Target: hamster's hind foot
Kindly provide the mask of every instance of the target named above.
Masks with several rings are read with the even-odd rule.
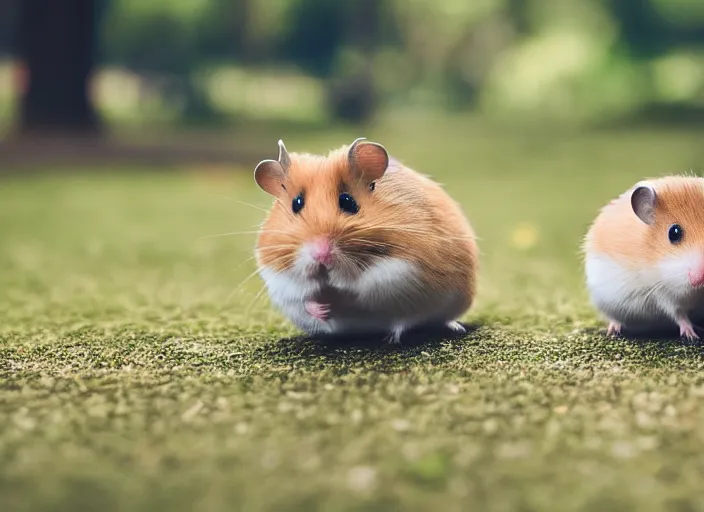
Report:
[[[607,331],[607,336],[616,337],[620,336],[621,334],[622,327],[621,323],[613,322],[614,321],[610,322]]]
[[[446,324],[447,328],[457,334],[466,334],[467,332],[466,328],[463,325],[456,321],[451,321]]]
[[[393,345],[397,346],[401,344],[401,337],[404,331],[403,326],[398,326],[393,329],[391,333],[386,336],[385,341],[388,345]]]
[[[680,336],[689,341],[696,341],[700,339],[700,336],[697,334],[693,325],[687,317],[683,317],[676,320],[680,330]]]

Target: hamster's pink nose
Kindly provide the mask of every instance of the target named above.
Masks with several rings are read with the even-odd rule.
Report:
[[[325,266],[331,266],[333,258],[332,245],[328,239],[321,238],[316,240],[312,243],[311,252],[313,258],[316,262],[321,264]]]
[[[704,285],[704,268],[696,271],[691,271],[688,273],[689,281],[692,287],[698,288]]]

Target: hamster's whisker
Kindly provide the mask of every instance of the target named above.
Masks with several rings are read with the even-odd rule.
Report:
[[[268,233],[277,234],[282,234],[286,235],[290,238],[297,238],[298,237],[294,237],[289,231],[281,230],[265,229],[261,229],[257,232],[263,234],[270,234]]]
[[[226,199],[247,206],[248,206],[255,209],[260,210],[268,214],[269,210],[264,207],[245,202],[243,201],[228,197],[227,197],[223,199]]]
[[[372,224],[366,227],[358,229],[358,231],[363,233],[377,231],[388,231],[405,232],[423,235],[433,237],[444,240],[476,240],[476,237],[471,236],[463,237],[459,237],[452,235],[440,235],[435,231],[426,230],[401,226],[377,225]]]
[[[287,259],[291,259],[295,258],[291,256],[291,252],[296,250],[298,246],[292,245],[280,245],[278,246],[266,246],[267,252],[266,258],[267,258],[266,266],[278,265],[279,263],[283,262]]]
[[[371,265],[364,261],[358,258],[353,255],[347,255],[341,258],[344,267],[345,264],[353,266],[357,269],[363,272],[369,270],[371,267]]]
[[[349,251],[362,253],[366,256],[381,257],[388,256],[388,254],[378,253],[378,249],[390,250],[397,250],[408,256],[420,257],[423,256],[413,248],[389,242],[371,241],[364,241],[362,242],[351,242],[354,244],[358,244],[362,247],[348,247],[347,250]]]
[[[288,244],[272,244],[260,245],[258,249],[260,251],[264,249],[269,249],[290,248],[295,248],[299,246],[299,244],[290,243]]]
[[[295,242],[287,243],[278,243],[264,244],[260,245],[257,249],[258,253],[263,251],[268,250],[270,251],[282,248],[298,248],[302,245],[300,241],[296,240]]]
[[[401,250],[405,252],[413,252],[413,249],[403,245],[383,240],[374,240],[363,238],[356,237],[358,238],[343,239],[342,242],[357,243],[371,247],[384,247],[395,248]]]
[[[292,259],[290,248],[297,249],[298,245],[291,244],[289,245],[283,245],[263,246],[267,248],[272,247],[275,253],[273,259],[269,260],[266,264],[266,266],[271,266],[276,267],[280,264]]]
[[[261,230],[256,230],[233,232],[228,232],[204,236],[199,238],[199,240],[214,238],[229,236],[252,235],[272,233],[273,234],[279,234],[290,235],[290,233],[286,231],[282,230],[277,230],[265,229],[267,230],[259,229]]]
[[[256,275],[258,274],[259,268],[257,267],[235,287],[235,289],[230,293],[225,302],[225,304],[229,303],[229,302],[236,293],[242,289],[242,287]],[[286,255],[275,258],[270,264],[275,265],[285,259],[287,255]],[[251,257],[248,261],[256,257],[256,255]],[[242,267],[242,264],[238,265]],[[268,245],[264,247],[269,247]],[[286,247],[285,245],[281,247]],[[293,246],[293,244],[290,245]]]
[[[394,231],[401,231],[417,233],[422,234],[426,234],[437,235],[437,231],[433,230],[423,229],[415,227],[410,227],[403,225],[376,224],[375,224],[372,223],[365,227],[367,229],[385,230]],[[463,238],[472,238],[470,237],[460,237]]]
[[[384,247],[395,248],[401,250],[407,250],[409,249],[399,244],[395,244],[391,242],[383,241],[378,241],[360,238],[343,239],[342,242],[344,243],[357,244],[366,246],[371,248],[378,247]]]
[[[243,231],[239,232],[229,232],[210,235],[203,236],[198,238],[198,240],[202,240],[207,239],[223,237],[227,236],[248,235],[256,234],[259,232],[257,231]]]
[[[236,293],[242,289],[242,287],[258,273],[259,269],[257,268],[241,281],[235,288],[228,296],[225,302],[226,306],[232,298]]]
[[[253,255],[246,259],[241,262],[240,263],[240,264],[235,267],[234,270],[236,270],[240,268],[249,262],[255,259],[257,255]]]
[[[245,309],[245,314],[248,314],[251,309],[259,298],[261,297],[264,292],[266,288],[266,285],[264,284],[249,304]]]
[[[228,296],[225,301],[226,306],[234,295],[246,282],[248,280],[255,274],[258,269],[257,269],[249,275],[235,287],[235,288]],[[240,263],[240,264],[236,266],[234,270],[236,270],[242,267],[249,262],[255,259],[257,255],[253,255]]]
[[[347,240],[343,245],[344,250],[352,256],[362,255],[367,258],[374,256],[381,257],[387,255],[388,249],[394,248],[395,249],[401,249],[399,247],[388,244],[374,243],[369,241],[351,240]],[[359,260],[363,258],[355,258]]]

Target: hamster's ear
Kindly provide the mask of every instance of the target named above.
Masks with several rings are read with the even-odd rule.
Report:
[[[365,138],[359,138],[353,142],[349,149],[348,156],[349,165],[352,172],[359,174],[365,181],[372,182],[381,178],[387,170],[389,163],[389,157],[385,148],[380,144],[371,142],[367,142]]]
[[[264,160],[257,165],[255,169],[254,176],[255,180],[261,189],[274,196],[278,196],[285,189],[284,182],[288,173],[291,163],[289,155],[282,140],[279,140],[279,155],[278,160]]]
[[[632,192],[631,199],[631,203],[633,210],[640,220],[649,225],[653,224],[655,220],[656,199],[656,194],[653,188],[647,185],[643,185],[638,187]]]
[[[290,157],[282,139],[278,141],[279,152],[278,161],[281,165],[285,173],[288,173],[291,163]]]

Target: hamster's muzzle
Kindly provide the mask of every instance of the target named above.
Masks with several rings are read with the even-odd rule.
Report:
[[[699,269],[695,270],[690,270],[688,274],[689,282],[693,288],[700,288],[704,286],[704,267],[700,267]]]
[[[328,268],[333,264],[333,245],[329,239],[325,238],[318,238],[309,244],[310,246],[309,251],[313,261],[318,264]]]

